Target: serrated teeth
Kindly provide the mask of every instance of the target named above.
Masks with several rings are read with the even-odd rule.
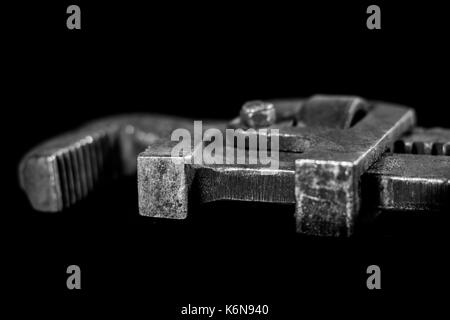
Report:
[[[75,203],[76,201],[75,182],[75,178],[71,161],[69,153],[66,149],[62,154],[62,158],[64,163],[65,168],[65,172],[63,176],[67,180],[68,190],[68,200],[69,198],[68,204],[71,205]]]
[[[399,153],[431,155],[450,155],[450,130],[441,128],[430,128],[426,129],[422,128],[415,128],[414,130],[394,143],[394,153]]]
[[[68,180],[67,174],[66,163],[65,165],[63,154],[57,154],[56,157],[57,169],[61,194],[62,207],[66,207],[70,206],[70,192],[68,183],[69,179]]]
[[[89,137],[85,138],[82,143],[82,147],[80,148],[80,152],[79,154],[82,160],[81,163],[83,164],[82,169],[85,173],[85,188],[86,192],[85,197],[92,189],[94,184],[92,172],[92,167],[90,153],[90,144],[92,143],[92,139],[89,135]]]
[[[431,152],[432,155],[444,155],[445,153],[444,148],[444,144],[438,142],[433,144]]]
[[[413,145],[411,141],[404,141],[404,151],[403,153],[411,154],[412,152],[412,147]]]
[[[64,208],[69,207],[87,196],[93,189],[95,185],[106,177],[111,175],[118,168],[117,149],[117,139],[110,138],[104,131],[93,136],[89,136],[68,147],[61,150],[56,154],[56,164],[58,173],[62,204]]]
[[[435,155],[450,155],[450,143],[434,142],[411,141],[397,140],[393,146],[393,152],[396,153],[402,154]]]
[[[412,145],[411,153],[414,154],[426,154],[425,151],[425,144],[422,142],[413,142]]]
[[[82,173],[80,169],[80,165],[78,162],[78,158],[76,154],[78,152],[79,148],[79,147],[75,145],[69,149],[68,154],[70,161],[74,186],[75,202],[83,197],[82,183],[81,179]]]
[[[95,145],[97,142],[91,136],[91,141],[88,143],[86,148],[89,161],[90,173],[89,175],[92,182],[92,186],[96,184],[98,180],[99,175],[98,162],[97,158],[98,158]]]

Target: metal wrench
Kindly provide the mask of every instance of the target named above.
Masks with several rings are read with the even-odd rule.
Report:
[[[264,123],[265,127],[279,129],[280,147],[280,168],[271,175],[261,175],[262,167],[253,165],[183,165],[177,168],[171,167],[170,134],[177,128],[193,129],[193,120],[155,115],[130,115],[114,117],[90,123],[78,130],[50,140],[30,151],[22,160],[19,166],[20,183],[35,210],[55,212],[70,206],[89,195],[101,180],[116,176],[134,174],[138,166],[139,205],[141,215],[170,218],[185,218],[188,213],[188,204],[193,189],[198,190],[198,201],[213,201],[222,199],[284,203],[296,203],[297,232],[316,235],[347,236],[353,233],[361,205],[361,189],[373,191],[373,205],[383,210],[443,210],[449,207],[450,182],[450,130],[414,128],[415,116],[411,109],[380,102],[369,102],[357,97],[315,96],[308,99],[270,101],[275,111],[275,119]],[[221,121],[204,122],[203,129],[247,128],[253,124],[241,111],[241,116],[229,122]]]

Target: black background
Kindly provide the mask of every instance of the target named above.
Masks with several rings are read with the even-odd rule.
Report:
[[[5,190],[2,214],[5,278],[12,286],[6,290],[11,301],[19,302],[16,312],[25,311],[55,313],[60,317],[77,312],[84,315],[95,310],[101,314],[118,312],[139,313],[150,319],[179,318],[180,307],[187,304],[223,306],[227,304],[269,304],[273,318],[286,319],[288,315],[351,316],[416,314],[420,310],[429,312],[443,309],[448,275],[446,221],[428,223],[421,220],[412,226],[401,218],[372,233],[344,240],[307,238],[295,235],[292,222],[293,207],[225,202],[199,206],[193,218],[184,223],[160,223],[138,216],[135,178],[117,181],[97,192],[94,197],[61,214],[51,215],[34,212],[17,185],[16,168],[21,156],[38,142],[102,116],[135,111],[159,112],[199,119],[212,117],[226,119],[236,116],[243,102],[254,99],[309,96],[316,93],[351,94],[408,105],[416,109],[420,125],[450,127],[448,112],[448,34],[444,9],[431,3],[381,3],[382,30],[366,29],[366,7],[373,3],[297,2],[181,2],[152,3],[67,1],[50,2],[22,3],[3,11],[7,24],[5,35],[6,97],[3,107]],[[80,265],[82,272],[82,291],[69,291],[66,287],[66,267],[72,264]],[[382,272],[382,291],[369,291],[366,287],[366,267],[372,264],[380,265]],[[76,3],[81,7],[82,30],[66,29],[66,7]]]

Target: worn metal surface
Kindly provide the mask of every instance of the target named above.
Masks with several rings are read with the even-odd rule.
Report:
[[[239,200],[296,204],[297,231],[308,234],[333,236],[350,235],[358,218],[361,187],[372,205],[382,210],[409,211],[428,211],[448,209],[450,196],[450,130],[438,128],[429,129],[413,128],[414,114],[411,109],[378,102],[369,103],[357,97],[316,96],[309,99],[267,101],[274,107],[275,115],[267,128],[277,128],[280,147],[278,169],[271,169],[270,165],[251,164],[255,154],[246,149],[243,164],[200,164],[192,161],[194,154],[209,143],[193,146],[193,152],[172,154],[175,143],[169,140],[174,129],[184,128],[193,134],[193,120],[154,115],[131,115],[113,117],[91,123],[77,130],[55,138],[31,150],[22,160],[19,167],[20,182],[34,208],[41,211],[60,211],[86,197],[101,181],[114,176],[132,174],[138,169],[139,210],[142,215],[183,220],[188,215],[189,201]],[[227,128],[249,128],[240,117],[228,123],[220,121],[203,123],[202,133],[211,128],[216,128],[223,132]],[[236,151],[235,145],[224,145],[224,156],[230,151]],[[271,131],[259,133],[270,139],[274,137]]]
[[[130,175],[136,172],[137,155],[151,143],[161,138],[169,137],[173,130],[181,127],[192,131],[193,122],[188,119],[156,115],[142,114],[135,114],[108,118],[90,123],[76,130],[54,138],[34,148],[24,156],[19,165],[19,178],[21,186],[25,191],[32,205],[36,210],[50,212],[57,212],[74,204],[88,195],[102,180],[121,175]],[[217,125],[212,121],[213,126]],[[222,123],[217,123],[218,127]]]
[[[305,101],[306,102],[298,115],[298,120],[305,125],[311,127],[325,127],[337,129],[348,129],[359,120],[370,110],[371,106],[367,101],[359,97],[351,96],[316,95]]]
[[[256,128],[267,127],[275,123],[276,119],[276,112],[273,104],[268,102],[258,101],[251,101],[244,104],[241,109],[240,116],[241,120],[250,128]]]
[[[171,166],[170,148],[166,148],[164,158],[158,157],[157,166],[168,168],[173,180],[178,182],[183,181],[190,185],[178,185],[177,192],[181,190],[186,201],[190,198],[189,193],[193,180],[200,191],[201,199],[205,201],[223,198],[256,201],[276,201],[289,199],[293,191],[295,196],[297,228],[298,232],[309,234],[336,236],[351,234],[359,211],[360,204],[359,183],[360,177],[374,161],[376,161],[393,141],[413,126],[415,120],[413,111],[407,108],[379,103],[374,103],[371,111],[367,115],[350,127],[357,110],[369,110],[367,103],[358,98],[339,99],[333,104],[329,113],[322,112],[324,99],[334,101],[332,97],[315,97],[299,105],[297,111],[312,115],[304,119],[308,123],[315,123],[311,126],[297,125],[300,121],[289,125],[284,122],[277,127],[281,145],[291,150],[281,154],[279,170],[270,170],[266,167],[259,165],[193,165],[185,160],[183,169]],[[154,190],[167,181],[162,179],[152,183],[153,187],[139,194],[140,202],[150,206],[140,205],[141,214],[149,216],[168,217],[173,215],[172,206],[167,211],[157,203],[161,200],[154,196]],[[144,189],[147,182],[154,176],[155,168],[148,168],[155,161],[151,145],[144,154],[139,156],[138,182],[140,190]],[[312,117],[314,105],[321,110],[317,114],[323,123],[320,127]],[[172,195],[165,193],[161,201],[180,198],[176,192]],[[177,216],[184,217],[188,206],[184,204],[176,206],[181,210]],[[238,191],[230,192],[237,185],[252,191],[244,192]],[[280,197],[273,187],[280,187],[284,192],[284,197]],[[240,121],[232,121],[231,127],[240,127]],[[178,179],[177,174],[185,175],[189,174],[189,178]],[[282,105],[297,108],[296,104],[289,105],[287,102]],[[295,168],[295,177],[292,184],[292,172]],[[268,138],[272,138],[272,132],[267,131]],[[291,140],[295,147],[288,148]],[[161,160],[167,164],[161,166]],[[289,113],[294,117],[299,115]]]
[[[360,177],[381,155],[392,142],[414,125],[415,120],[413,111],[401,107],[379,103],[373,103],[373,109],[362,120],[352,127],[346,130],[331,130],[327,136],[321,136],[321,140],[328,140],[324,142],[315,144],[296,161],[296,199],[297,231],[308,234],[338,236],[352,234],[360,206]]]
[[[188,200],[207,202],[219,200],[230,200],[253,201],[283,203],[294,203],[294,180],[295,168],[294,161],[299,155],[295,153],[280,153],[279,169],[273,170],[264,166],[257,166],[249,164],[251,156],[247,149],[245,157],[247,163],[238,165],[199,165],[193,164],[191,160],[193,153],[179,157],[179,164],[175,165],[171,154],[172,148],[171,144],[158,142],[149,146],[146,151],[140,154],[138,158],[138,176],[139,208],[142,215],[153,217],[174,218],[185,218],[188,213]],[[225,146],[225,154],[234,147]],[[194,199],[192,191],[195,187],[195,194],[198,198]],[[155,173],[155,171],[164,173]]]
[[[394,154],[387,154],[367,171],[367,184],[371,185],[370,189],[373,194],[373,200],[379,209],[402,211],[441,211],[450,209],[450,130],[439,128],[415,128],[410,132],[394,143],[393,150]]]
[[[426,155],[450,155],[450,130],[441,128],[431,128],[427,129],[421,128],[414,128],[413,131],[405,135],[394,144],[394,149],[395,153],[423,154]]]
[[[409,210],[418,211],[438,211],[450,209],[450,156],[444,156],[424,155],[420,156],[407,154],[387,154],[371,168],[367,173],[366,183],[370,186],[373,191],[372,199],[379,209],[388,210],[405,211]]]
[[[450,157],[440,156],[427,156],[423,159],[414,155],[392,154],[384,154],[363,176],[361,180],[361,188],[367,192],[372,204],[383,210],[394,210],[398,211],[411,210],[417,211],[442,210],[447,209],[450,198],[449,182],[450,168]],[[299,154],[282,152],[280,156],[280,168],[275,175],[261,175],[262,168],[256,168],[252,165],[237,165],[232,167],[225,165],[220,165],[195,167],[195,182],[200,201],[207,202],[223,200],[255,201],[277,203],[290,203],[295,204],[295,161]],[[142,195],[145,199],[148,195],[159,197],[145,188],[150,181],[154,181],[152,173],[146,171],[147,164],[143,163],[138,167],[143,169],[139,176],[143,178]],[[142,206],[141,211],[144,215],[153,216],[152,212],[158,213],[163,218],[164,209],[149,208],[156,202],[148,200],[141,199]],[[139,162],[155,157],[156,150],[149,148],[139,156]],[[170,148],[158,150],[159,156],[170,157]],[[160,183],[155,183],[155,189],[161,190]]]

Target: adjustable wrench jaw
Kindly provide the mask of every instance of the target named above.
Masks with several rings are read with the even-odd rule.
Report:
[[[280,102],[280,107],[274,103],[277,114],[283,114],[281,125],[274,124],[269,127],[279,129],[276,135],[280,140],[279,169],[270,171],[265,166],[248,164],[242,165],[193,165],[188,162],[193,153],[175,160],[167,143],[164,147],[151,145],[138,159],[138,181],[140,214],[148,216],[171,218],[186,218],[188,210],[187,200],[192,199],[190,192],[193,188],[200,189],[200,202],[223,199],[255,201],[286,202],[294,202],[296,206],[297,231],[304,234],[335,236],[351,236],[359,212],[360,204],[360,177],[382,154],[391,144],[405,132],[411,129],[415,122],[414,112],[407,108],[380,103],[369,104],[360,98],[317,96],[309,100],[285,101]],[[358,122],[352,121],[359,110],[368,113]],[[236,118],[230,126],[238,129],[243,125]],[[269,129],[266,133],[268,139],[274,139],[273,135]],[[328,113],[323,111],[330,106]],[[251,153],[247,150],[247,157]]]
[[[177,142],[171,140],[173,130],[183,128],[194,134],[194,120],[148,114],[117,116],[93,122],[77,130],[55,138],[38,146],[25,155],[19,166],[20,183],[32,205],[38,211],[57,212],[69,207],[86,197],[104,181],[116,176],[129,175],[138,174],[139,211],[141,215],[160,218],[183,219],[189,215],[189,203],[193,201],[207,202],[219,200],[236,200],[295,204],[296,231],[306,234],[326,236],[350,236],[361,217],[360,209],[362,200],[370,200],[370,213],[373,217],[376,210],[391,211],[423,211],[444,210],[450,208],[450,130],[413,128],[416,118],[412,109],[379,102],[368,102],[356,97],[315,96],[309,99],[278,100],[265,103],[253,102],[244,113],[246,121],[238,117],[230,122],[218,121],[203,122],[202,136],[211,127],[223,132],[227,129],[248,129],[253,125],[269,130],[246,132],[246,137],[264,137],[269,146],[271,139],[279,139],[278,156],[271,165],[254,164],[254,150],[244,148],[244,162],[216,164],[198,163],[191,160],[209,141],[194,144],[189,152],[174,153],[173,148]],[[239,145],[224,144],[225,154],[237,152]],[[237,138],[244,132],[236,131]],[[255,116],[259,109],[263,113]]]
[[[169,136],[177,127],[192,130],[193,122],[187,119],[160,115],[140,114],[115,116],[92,122],[78,129],[56,137],[41,144],[34,148],[23,157],[19,165],[19,179],[21,187],[26,193],[34,209],[47,212],[58,212],[75,204],[86,197],[101,184],[109,179],[123,175],[132,175],[136,173],[137,155],[153,142]]]
[[[390,151],[371,167],[366,174],[366,184],[372,186],[367,192],[371,191],[373,200],[378,209],[392,211],[420,211],[424,212],[437,211],[446,211],[450,209],[450,130],[439,128],[424,129],[415,127],[411,132],[407,133],[394,143]]]

